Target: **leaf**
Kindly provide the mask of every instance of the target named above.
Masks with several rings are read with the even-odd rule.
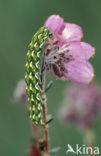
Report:
[[[60,148],[62,147],[56,147],[50,150],[50,155],[54,155],[55,154],[62,149]]]
[[[48,124],[54,120],[53,116],[52,115],[48,115],[47,118],[47,120],[46,124]]]
[[[52,86],[53,84],[53,81],[50,81],[47,86],[45,90],[46,93]]]

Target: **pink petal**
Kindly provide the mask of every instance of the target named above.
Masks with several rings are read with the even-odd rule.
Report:
[[[80,62],[74,61],[72,61],[67,64],[65,64],[65,68],[67,69],[67,73],[64,73],[65,77],[72,81],[73,83],[80,84],[87,84],[91,83],[91,82],[94,77],[94,71],[90,63],[88,62],[82,62],[78,61]]]
[[[65,23],[65,27],[62,33],[62,36],[61,36],[63,40],[68,42],[71,41],[80,41],[83,36],[82,30],[81,27],[75,24],[67,23]]]
[[[63,18],[59,17],[61,16],[55,15],[53,15],[49,17],[44,24],[44,26],[48,28],[53,34],[57,36],[57,35],[61,34],[63,29],[64,29],[64,22]]]
[[[69,47],[68,45],[69,55],[72,55],[74,59],[79,60],[77,61],[82,60],[87,60],[92,57],[93,57],[94,53],[95,55],[95,51],[94,46],[93,48],[90,44],[83,42],[70,42]]]

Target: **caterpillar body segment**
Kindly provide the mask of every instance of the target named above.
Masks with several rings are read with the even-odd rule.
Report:
[[[41,54],[43,50],[45,42],[52,36],[52,35],[49,30],[45,27],[41,27],[33,37],[28,49],[26,63],[25,68],[26,72],[25,76],[26,86],[26,90],[28,97],[28,102],[30,105],[30,117],[33,122],[38,125],[43,125],[44,123],[43,124],[42,107],[42,91],[40,85],[41,87],[41,78],[40,80],[41,71],[40,62],[41,58]]]

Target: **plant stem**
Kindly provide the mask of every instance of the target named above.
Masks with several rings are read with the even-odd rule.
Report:
[[[33,123],[32,124],[33,136],[36,141],[38,141],[38,140],[40,136],[40,134],[39,127]]]
[[[45,88],[45,73],[44,62],[43,62],[41,70],[41,88],[43,92],[42,95],[43,106],[42,104],[43,112],[43,120],[45,124],[44,127],[44,135],[45,139],[44,137],[45,141],[46,149],[45,156],[49,156],[49,146],[48,133],[48,125],[46,124],[47,122],[47,110],[46,99],[45,90],[44,92]]]
[[[46,146],[46,156],[49,156],[49,148],[48,135],[48,125],[45,125],[44,128],[44,133]],[[44,123],[48,122],[47,121],[47,116],[46,107],[44,103],[43,105],[43,113]]]
[[[85,137],[85,140],[86,146],[91,147],[92,147],[93,151],[93,154],[92,154],[89,152],[88,156],[96,156],[94,153],[95,137],[95,135],[92,129],[93,128],[88,128],[84,131],[85,135],[84,133]]]

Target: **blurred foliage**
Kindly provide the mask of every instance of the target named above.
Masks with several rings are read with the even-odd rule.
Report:
[[[100,61],[101,55],[100,49],[101,43],[101,0],[49,0],[51,1],[45,0],[2,0],[0,2],[0,63],[0,98],[1,102],[0,107],[0,156],[25,156],[27,150],[29,146],[30,139],[31,133],[29,121],[25,113],[24,105],[13,104],[11,100],[14,88],[16,84],[19,79],[24,77],[24,73],[25,57],[27,51],[27,47],[33,35],[37,29],[41,27],[48,16],[52,14],[59,14],[68,22],[79,24],[83,28],[84,36],[84,40],[89,43],[93,45],[96,49],[96,54],[94,60],[92,60],[95,70],[96,74],[96,78],[100,84],[101,76],[101,59]],[[51,148],[58,146],[62,147],[62,151],[59,151],[58,156],[64,156],[67,149],[67,145],[68,143],[74,146],[77,143],[82,145],[82,135],[74,127],[61,125],[57,118],[50,124],[50,142]],[[51,89],[47,92],[48,100],[48,112],[53,114],[56,118],[58,108],[61,104],[63,96],[63,90],[68,82],[65,82],[54,80],[48,73],[47,80],[53,79],[54,83]],[[101,135],[100,131],[101,131],[100,121],[96,123],[94,127],[96,131],[97,135],[97,145],[101,148],[101,141],[100,137]]]

